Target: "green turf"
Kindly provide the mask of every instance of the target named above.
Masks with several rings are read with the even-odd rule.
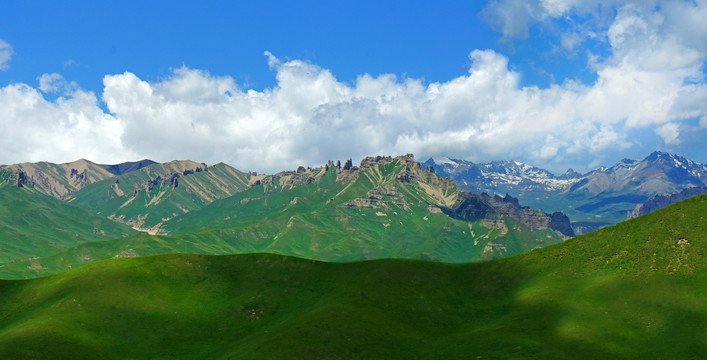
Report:
[[[58,275],[32,280],[0,281],[0,359],[65,359],[88,358],[119,359],[557,359],[701,359],[707,351],[707,220],[707,194],[593,233],[513,257],[474,264],[447,264],[407,260],[383,260],[349,263],[326,263],[268,254],[222,256],[174,255],[101,261]]]
[[[0,267],[16,261],[49,255],[86,242],[95,241],[101,241],[136,234],[134,230],[126,226],[92,214],[87,211],[31,189],[17,187],[6,184],[0,186]],[[24,266],[32,266],[32,259]]]

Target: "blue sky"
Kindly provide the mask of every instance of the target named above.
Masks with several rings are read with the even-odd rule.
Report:
[[[583,172],[600,165],[610,165],[624,157],[642,158],[655,149],[674,152],[707,164],[707,86],[704,78],[707,55],[707,1],[650,1],[498,0],[494,1],[378,2],[215,2],[20,1],[4,5],[0,17],[0,142],[0,164],[44,160],[64,163],[81,157],[108,164],[145,158],[161,161],[186,158],[211,163],[223,161],[244,170],[275,171],[352,157],[357,160],[366,155],[414,153],[419,160],[432,156],[446,156],[483,162],[510,158],[559,172],[571,167]]]

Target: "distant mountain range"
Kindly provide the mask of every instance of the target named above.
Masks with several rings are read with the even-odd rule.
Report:
[[[513,161],[500,161],[483,164],[445,158],[431,159],[421,165],[410,155],[395,157],[366,157],[356,166],[349,160],[343,164],[331,162],[319,168],[305,168],[268,175],[240,171],[225,164],[210,165],[186,160],[159,164],[149,160],[105,166],[84,159],[65,164],[25,163],[0,167],[0,194],[5,205],[0,215],[0,276],[18,278],[59,272],[97,260],[120,256],[139,256],[177,252],[220,254],[268,252],[329,261],[349,261],[379,258],[410,258],[457,262],[468,262],[510,255],[560,241],[568,237],[622,221],[631,213],[640,214],[681,198],[654,196],[684,191],[683,196],[706,184],[707,167],[679,156],[656,151],[641,161],[623,160],[611,167],[580,174],[571,169],[557,177],[549,171]],[[134,229],[154,235],[136,234]]]
[[[584,174],[579,173],[571,169],[558,177],[549,171],[514,161],[496,161],[489,163],[478,164],[468,161],[445,158],[432,158],[423,163],[424,168],[433,168],[436,173],[453,178],[461,188],[472,192],[504,195],[509,194],[517,198],[524,204],[550,212],[561,211],[567,214],[573,221],[573,226],[576,232],[583,233],[624,220],[640,204],[655,196],[675,193],[690,187],[699,187],[707,185],[707,166],[676,155],[655,151],[641,161],[625,159],[608,168],[602,167]]]

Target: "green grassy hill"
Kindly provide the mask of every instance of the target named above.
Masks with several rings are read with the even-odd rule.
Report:
[[[707,196],[699,196],[612,227],[514,257],[473,264],[446,264],[407,260],[382,260],[352,263],[325,263],[276,255],[256,254],[228,256],[171,255],[102,261],[63,274],[32,280],[0,282],[0,357],[16,359],[64,359],[87,358],[124,359],[184,358],[237,359],[465,359],[473,358],[556,359],[580,358],[641,359],[697,359],[707,353],[707,221]]]
[[[55,253],[67,248],[91,241],[101,241],[135,234],[136,231],[126,226],[92,214],[85,210],[27,188],[19,188],[13,185],[0,185],[0,272],[9,263],[26,259],[30,259],[23,265],[27,271],[36,270],[41,270],[43,266],[35,262],[34,258]]]

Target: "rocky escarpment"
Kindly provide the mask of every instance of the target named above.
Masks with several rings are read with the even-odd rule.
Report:
[[[139,193],[143,191],[149,194],[156,188],[159,188],[167,186],[175,188],[179,187],[179,178],[204,171],[208,172],[208,166],[203,163],[198,166],[184,169],[180,171],[171,171],[163,176],[158,174],[155,178],[136,183],[134,184],[133,197],[136,197]],[[119,183],[117,179],[115,184]]]
[[[362,208],[379,209],[390,210],[391,205],[396,205],[408,211],[411,210],[403,195],[394,189],[378,190],[380,189],[372,189],[367,192],[366,197],[361,198],[357,198],[343,204],[343,207],[350,208]]]
[[[700,187],[689,187],[677,193],[666,195],[658,195],[642,204],[636,206],[634,210],[628,214],[627,218],[630,219],[658,210],[674,203],[699,195],[707,193],[707,186]]]
[[[296,171],[282,171],[273,175],[258,175],[253,172],[249,186],[268,185],[278,185],[286,187],[292,187],[302,183],[307,184],[315,181],[327,171],[332,168],[335,168],[337,172],[337,181],[342,182],[347,182],[356,180],[361,172],[374,167],[379,164],[392,162],[395,159],[390,156],[373,156],[369,157],[365,157],[361,162],[360,166],[354,166],[351,158],[344,161],[343,166],[340,160],[335,162],[330,160],[323,166],[313,168],[309,167],[299,166]],[[412,154],[407,156],[412,158]]]
[[[451,207],[443,209],[448,215],[459,218],[473,221],[485,219],[490,220],[497,219],[507,216],[511,217],[517,220],[533,229],[551,229],[556,230],[566,236],[571,237],[575,235],[570,225],[569,217],[560,212],[549,215],[542,211],[525,206],[520,206],[518,199],[508,195],[501,197],[497,195],[491,196],[485,193],[477,194],[466,192],[461,192],[458,197],[456,203]]]

